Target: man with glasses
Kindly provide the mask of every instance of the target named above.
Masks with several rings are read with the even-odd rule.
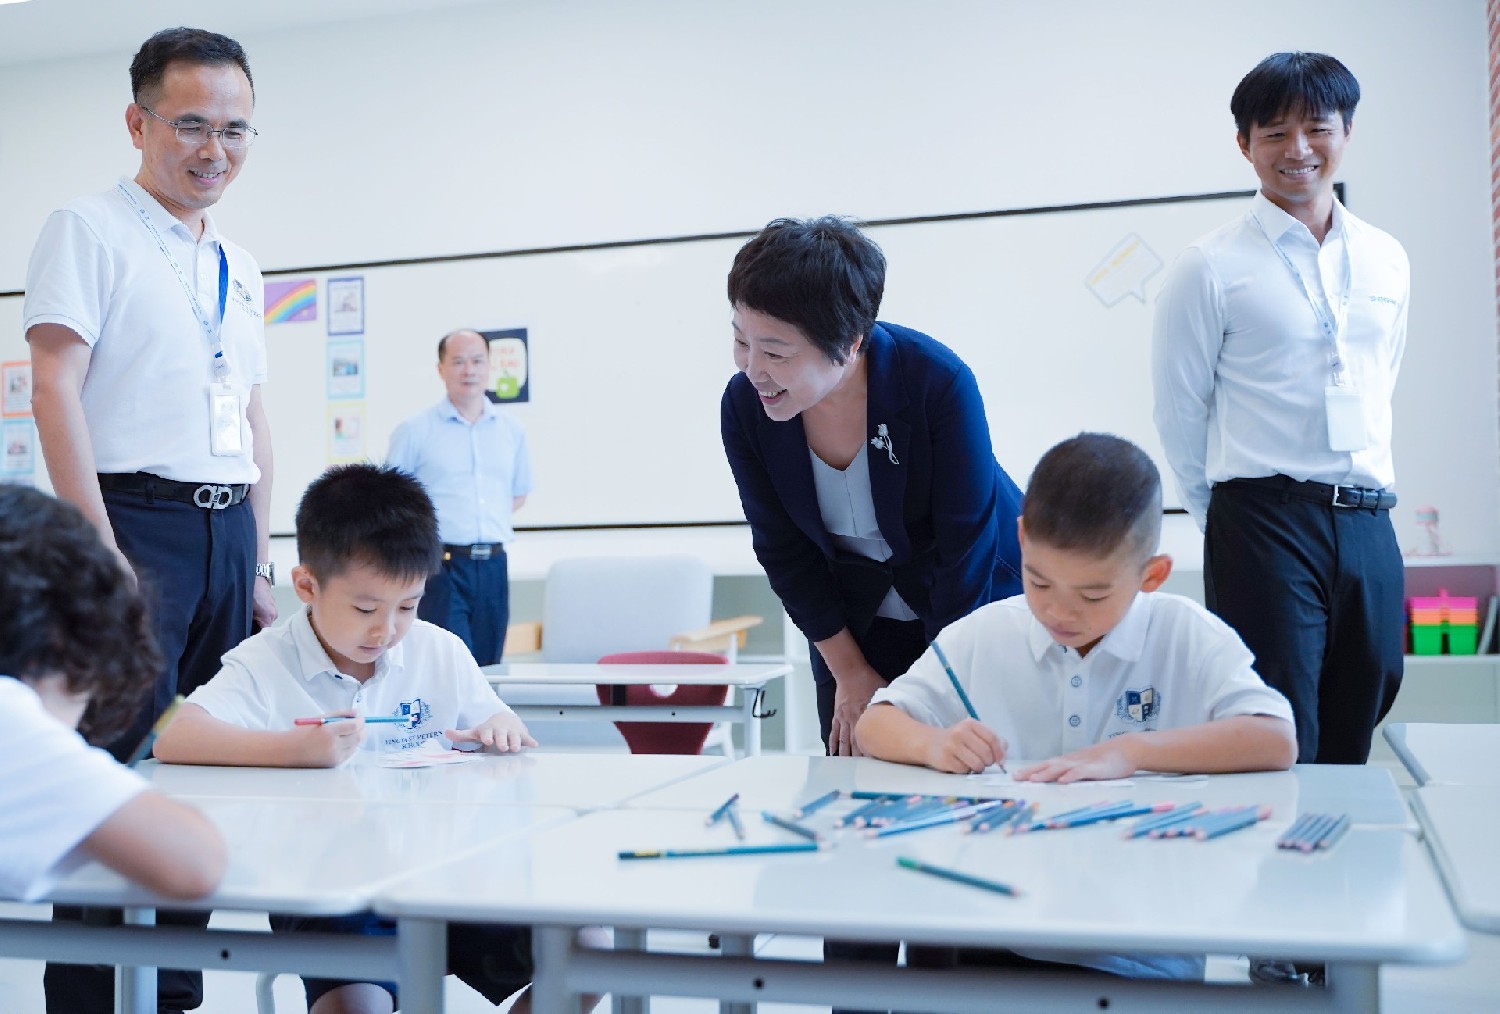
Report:
[[[261,274],[251,256],[219,235],[208,212],[237,174],[257,133],[249,123],[255,101],[248,61],[238,42],[216,33],[180,27],[158,33],[141,46],[130,67],[133,96],[124,120],[141,158],[139,173],[104,193],[75,200],[49,217],[31,254],[23,316],[33,363],[33,409],[49,476],[57,494],[78,506],[144,584],[165,663],[153,693],[125,734],[108,746],[117,758],[128,756],[175,695],[192,690],[216,673],[221,655],[252,633],[252,619],[264,625],[275,620],[268,549],[271,443],[260,392],[266,373]],[[49,1011],[87,1012],[112,1010],[112,969],[49,966],[45,979]],[[165,971],[160,978],[161,1010],[193,1009],[201,1002],[201,974]],[[84,921],[111,917],[89,910]]]

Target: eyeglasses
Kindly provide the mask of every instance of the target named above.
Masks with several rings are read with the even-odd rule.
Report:
[[[239,149],[249,147],[254,141],[258,133],[252,126],[230,126],[223,128],[211,128],[204,122],[193,120],[169,120],[142,104],[136,103],[143,111],[173,128],[179,141],[200,147],[211,137],[217,134],[223,147],[227,149]]]

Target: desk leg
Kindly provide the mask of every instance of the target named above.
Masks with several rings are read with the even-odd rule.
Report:
[[[412,1014],[441,1014],[444,1007],[444,981],[447,965],[446,943],[447,925],[445,921],[421,918],[404,917],[398,920],[397,939],[398,980],[400,989],[402,1011]]]
[[[115,1001],[117,1014],[154,1014],[157,1008],[157,968],[122,965],[116,967],[116,980]],[[123,911],[123,924],[128,925],[151,926],[156,922],[156,910],[149,908],[128,908]]]
[[[761,730],[759,722],[755,715],[755,707],[762,694],[762,688],[745,687],[741,690],[742,702],[745,751],[746,756],[758,756],[761,752]]]
[[[625,929],[616,927],[614,931],[614,951],[646,951],[647,931],[640,929]],[[613,1008],[614,1014],[649,1014],[650,998],[646,997],[614,995]]]
[[[1379,1010],[1379,969],[1376,964],[1330,963],[1326,967],[1327,987],[1331,995],[1333,1009],[1340,1012],[1367,1012]]]
[[[720,953],[726,957],[753,957],[755,936],[720,934]],[[719,1007],[720,1014],[755,1014],[757,1005],[753,1003],[744,1003],[721,1001]]]
[[[578,998],[569,994],[567,983],[568,966],[577,931],[569,927],[547,927],[533,926],[533,948],[534,970],[530,994],[533,1014],[578,1014]]]

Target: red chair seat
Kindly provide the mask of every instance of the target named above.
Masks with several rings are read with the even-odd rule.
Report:
[[[615,722],[632,753],[679,754],[699,754],[714,723],[640,722]],[[660,685],[614,685],[602,684],[595,687],[601,705],[616,703],[622,690],[626,706],[674,705],[679,706],[719,706],[727,702],[729,689],[728,685],[672,685],[668,693],[659,693]],[[600,664],[725,664],[724,656],[711,653],[678,651],[618,652],[601,657]]]

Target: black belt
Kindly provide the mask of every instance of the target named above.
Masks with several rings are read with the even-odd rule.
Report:
[[[474,560],[486,560],[496,556],[503,555],[505,551],[503,543],[478,543],[469,545],[443,544],[444,559],[448,560],[456,557]]]
[[[1228,479],[1227,485],[1247,485],[1273,489],[1288,496],[1336,507],[1376,511],[1392,509],[1397,503],[1397,494],[1384,490],[1345,485],[1335,485],[1311,481],[1299,481],[1280,474],[1266,477]]]
[[[168,479],[147,472],[98,474],[100,490],[144,495],[148,502],[157,499],[186,503],[208,510],[221,510],[242,503],[250,486],[246,484],[227,485],[223,484],[183,482]]]

